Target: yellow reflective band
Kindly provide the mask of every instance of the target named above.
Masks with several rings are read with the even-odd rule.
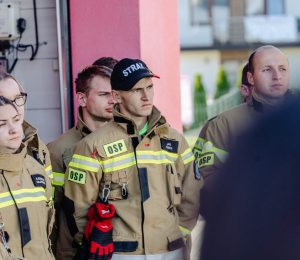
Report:
[[[36,188],[32,189],[23,189],[15,191],[11,191],[17,204],[20,204],[26,202],[30,202],[47,201],[47,200],[44,188]],[[14,204],[14,200],[9,192],[5,192],[5,193],[0,194],[0,208],[3,208]]]
[[[53,178],[52,168],[51,164],[50,166],[48,166],[45,170],[46,173],[49,178]]]
[[[186,229],[181,226],[179,226],[180,230],[183,232],[184,236],[189,235],[192,233],[187,229]]]
[[[166,152],[168,151],[162,150],[160,151],[137,151],[137,162],[139,163],[154,164],[173,163],[177,160],[178,156],[177,154]]]
[[[136,161],[134,152],[131,153],[117,157],[103,161],[101,161],[101,164],[103,172],[110,172],[115,171],[133,166],[134,165],[136,165]]]
[[[184,164],[186,164],[192,161],[194,161],[194,156],[190,148],[189,148],[182,154],[181,155],[182,159]]]
[[[53,178],[52,185],[63,186],[65,182],[65,174],[63,173],[53,172]]]
[[[69,162],[69,166],[73,166],[72,167],[81,169],[89,171],[96,172],[99,170],[100,166],[100,162],[97,160],[92,158],[74,154],[70,163]]]
[[[209,154],[205,156],[201,156],[201,157],[198,162],[199,166],[199,168],[200,168],[204,166],[213,165],[214,163],[214,155],[216,155],[212,153],[210,154]]]
[[[205,140],[199,137],[198,138],[196,142],[195,147],[196,148],[202,150],[203,146],[204,146]]]
[[[225,151],[215,147],[213,145],[211,142],[206,142],[203,148],[201,155],[212,152],[215,153],[215,154],[221,162],[225,163],[228,158],[229,154],[229,153]]]
[[[54,199],[55,195],[55,187],[52,187],[52,196]]]

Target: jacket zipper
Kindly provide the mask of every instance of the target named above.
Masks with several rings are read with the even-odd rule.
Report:
[[[10,194],[13,199],[15,205],[18,213],[19,222],[19,226],[21,223],[19,212],[19,209],[13,195],[11,191],[8,183],[4,175],[3,169],[2,171],[2,175],[6,183]],[[23,249],[23,245],[22,240],[23,240],[22,229],[20,229],[21,233],[21,244],[22,254],[23,258],[25,258]]]

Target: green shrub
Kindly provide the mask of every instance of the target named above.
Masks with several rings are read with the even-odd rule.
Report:
[[[193,126],[195,127],[203,126],[207,119],[206,102],[206,96],[204,87],[201,80],[201,76],[200,74],[196,74],[195,78],[194,93],[194,122]]]
[[[217,99],[221,97],[223,95],[229,92],[230,86],[227,77],[227,75],[223,67],[221,67],[218,74],[217,83],[217,88],[214,99]]]

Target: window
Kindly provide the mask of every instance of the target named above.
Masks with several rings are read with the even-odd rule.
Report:
[[[195,25],[204,24],[208,24],[210,21],[210,9],[209,4],[210,6],[210,0],[190,0],[190,5],[192,20],[192,24]]]
[[[280,15],[284,14],[284,0],[266,0],[266,14],[269,15]]]

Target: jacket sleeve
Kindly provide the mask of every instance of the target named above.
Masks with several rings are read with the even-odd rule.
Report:
[[[183,136],[180,147],[181,146],[179,151],[180,155],[177,165],[177,173],[181,174],[182,190],[182,196],[180,205],[177,206],[177,209],[179,217],[179,222],[180,228],[184,235],[189,235],[192,230],[196,225],[199,212],[200,202],[200,190],[203,186],[204,183],[202,178],[198,171],[197,164],[195,160],[194,156],[187,142]]]
[[[228,131],[226,128],[226,122],[223,122],[217,118],[215,120],[209,121],[201,131],[193,150],[195,155],[197,154],[198,158],[198,165],[200,173],[204,179],[204,186],[201,192],[200,214],[206,219],[206,213],[209,206],[207,202],[209,201],[208,197],[211,193],[213,185],[218,175],[219,170],[222,168],[227,159],[229,155],[228,150]]]
[[[28,260],[24,258],[17,257],[14,255],[10,253],[8,253],[8,252],[2,243],[0,243],[0,260]]]
[[[67,222],[70,233],[74,238],[77,243],[81,243],[85,227],[88,221],[87,212],[91,205],[96,202],[99,194],[99,187],[102,176],[102,169],[100,166],[100,156],[96,154],[96,155],[93,159],[92,156],[95,149],[94,149],[93,145],[88,144],[85,139],[79,142],[75,148],[71,162],[69,164],[65,174],[65,182],[64,186],[65,194],[63,201],[63,209],[64,207]]]

